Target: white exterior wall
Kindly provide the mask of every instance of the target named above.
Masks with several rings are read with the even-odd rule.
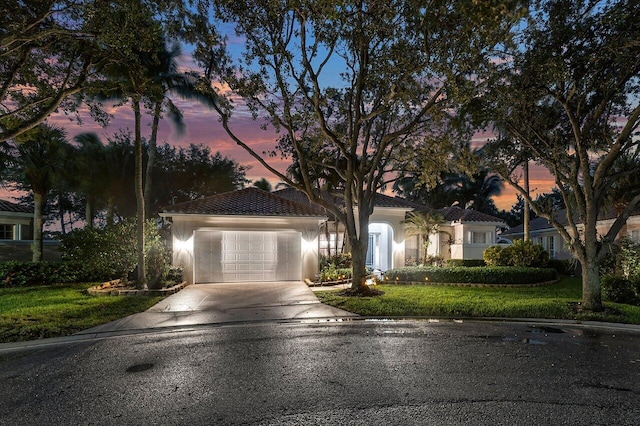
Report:
[[[455,243],[451,246],[451,259],[482,259],[484,250],[495,244],[496,238],[496,224],[459,224],[453,224],[454,234],[454,239]],[[473,233],[486,234],[486,243],[481,243],[473,242]]]
[[[369,221],[370,225],[378,223],[383,223],[389,225],[393,231],[393,235],[386,247],[389,247],[391,251],[390,255],[391,263],[387,269],[395,268],[404,266],[405,259],[404,242],[405,237],[404,232],[404,226],[402,222],[405,220],[406,213],[411,210],[409,209],[376,207]]]
[[[262,231],[293,230],[301,233],[302,263],[301,267],[302,275],[300,279],[308,278],[313,279],[318,272],[318,228],[322,219],[318,217],[303,218],[252,216],[220,216],[198,215],[180,215],[167,213],[161,216],[172,218],[173,265],[184,268],[184,278],[190,283],[194,283],[194,232],[201,230],[218,230],[241,231],[251,230]]]

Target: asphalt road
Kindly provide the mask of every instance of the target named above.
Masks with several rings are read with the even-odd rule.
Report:
[[[583,328],[577,325],[515,324],[482,322],[368,321],[357,320],[344,322],[270,323],[218,326],[86,340],[46,346],[0,351],[0,425],[170,424],[361,425],[640,425],[640,333],[609,329]]]

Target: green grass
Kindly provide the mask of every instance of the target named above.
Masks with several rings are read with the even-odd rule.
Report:
[[[96,283],[76,284],[14,288],[0,288],[0,342],[15,342],[43,338],[64,336],[148,309],[163,298],[159,296],[89,296],[85,290]]]
[[[574,313],[569,304],[579,302],[581,298],[581,288],[580,279],[564,277],[558,283],[537,287],[508,288],[492,287],[465,287],[438,285],[380,285],[376,287],[384,292],[383,296],[369,297],[353,297],[341,296],[335,291],[330,291],[315,293],[323,303],[365,316],[404,317],[416,316],[463,317],[543,318],[593,320],[640,324],[640,307],[606,302],[606,313]]]

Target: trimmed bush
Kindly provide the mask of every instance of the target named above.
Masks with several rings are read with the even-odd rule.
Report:
[[[506,266],[508,263],[504,257],[503,252],[503,246],[491,246],[483,251],[483,260],[487,266]]]
[[[422,267],[405,267],[387,271],[384,276],[385,282],[438,283],[466,283],[489,284],[531,284],[552,281],[558,278],[555,270],[550,268],[501,267],[448,267],[444,268]]]
[[[445,262],[447,267],[480,267],[487,266],[485,260],[481,259],[449,259]]]
[[[601,284],[604,297],[608,300],[617,303],[621,303],[635,305],[640,303],[640,282],[634,282],[631,280],[621,276],[606,276],[601,278]]]
[[[549,256],[542,246],[535,244],[530,240],[526,241],[522,240],[516,240],[513,245],[508,246],[504,248],[500,246],[491,246],[483,252],[483,257],[488,266],[506,266],[529,267],[546,267],[549,260]]]

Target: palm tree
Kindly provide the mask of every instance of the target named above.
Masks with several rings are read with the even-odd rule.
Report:
[[[424,264],[427,256],[427,252],[430,241],[429,236],[438,232],[439,228],[444,222],[443,217],[436,213],[432,212],[410,212],[407,219],[402,222],[405,226],[404,230],[407,236],[418,236],[422,241],[420,257],[421,263]]]
[[[74,139],[78,146],[75,151],[75,158],[74,165],[76,170],[74,182],[74,186],[85,196],[85,217],[87,225],[91,228],[93,227],[93,221],[99,202],[103,200],[106,188],[109,186],[109,176],[113,166],[107,156],[107,149],[95,133],[84,133],[76,136]]]
[[[497,174],[493,173],[486,169],[483,169],[470,176],[462,175],[460,181],[460,185],[458,189],[458,199],[461,208],[469,208],[478,211],[488,213],[492,213],[495,208],[491,198],[492,197],[500,194],[504,186],[502,180]]]
[[[19,189],[31,191],[33,195],[34,205],[34,210],[32,258],[33,263],[42,261],[43,239],[43,211],[47,196],[52,189],[59,183],[62,177],[69,146],[63,129],[45,124],[41,124],[17,137],[11,148],[15,155],[12,161],[10,178]]]

